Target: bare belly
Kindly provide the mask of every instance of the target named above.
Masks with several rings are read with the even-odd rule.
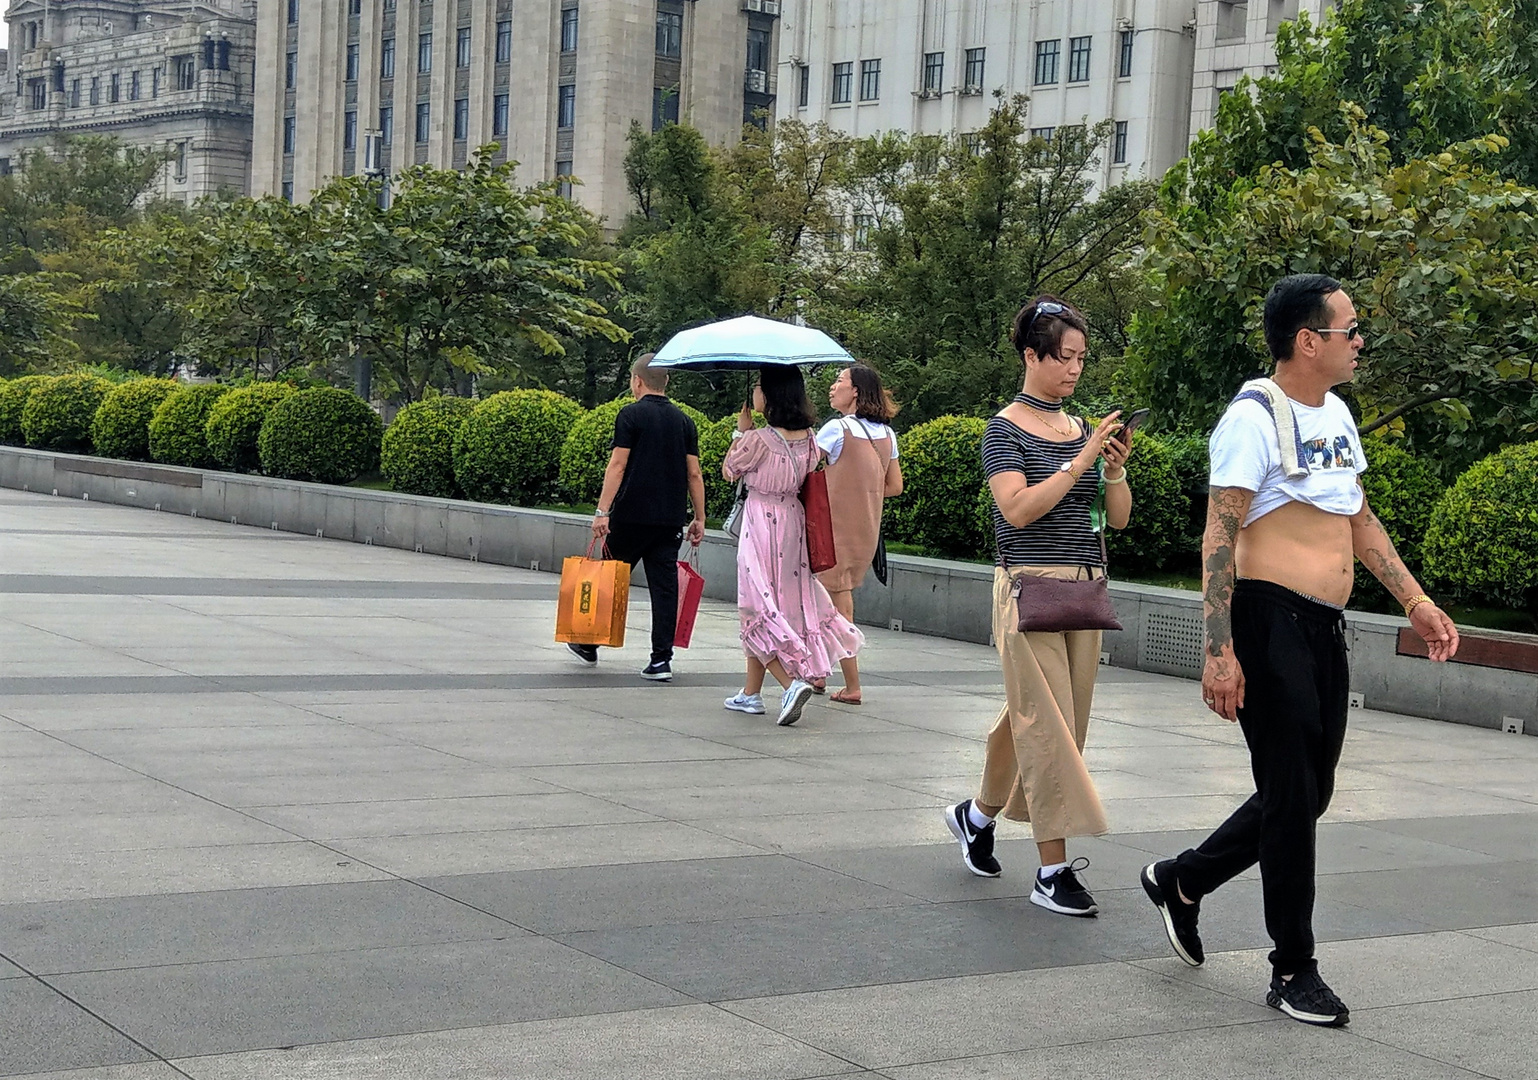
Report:
[[[1343,607],[1352,593],[1354,561],[1350,517],[1326,512],[1299,502],[1289,502],[1239,530],[1235,555],[1238,577],[1269,581]]]

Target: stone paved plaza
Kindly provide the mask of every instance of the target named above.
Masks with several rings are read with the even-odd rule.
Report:
[[[1322,828],[1318,921],[1322,970],[1354,1012],[1346,1031],[1307,1029],[1264,1007],[1266,942],[1253,872],[1204,903],[1205,969],[1175,961],[1135,876],[1141,864],[1189,844],[1252,790],[1239,732],[1204,712],[1191,682],[1104,669],[1087,753],[1115,831],[1074,845],[1103,914],[1085,922],[1048,914],[1025,901],[1036,859],[1026,829],[1001,823],[1002,880],[967,875],[938,811],[973,791],[985,733],[1001,699],[993,652],[973,645],[872,630],[864,708],[814,704],[793,730],[720,708],[741,682],[734,609],[709,603],[673,686],[642,684],[647,606],[635,596],[631,644],[586,671],[552,641],[555,576],[3,490],[0,494],[0,1076],[47,1074],[74,1080],[476,1078],[1020,1078],[1538,1078],[1538,739],[1366,711],[1354,715],[1335,802]]]

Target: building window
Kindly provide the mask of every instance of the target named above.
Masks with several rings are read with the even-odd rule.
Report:
[[[137,69],[130,74],[129,97],[129,101],[138,101],[141,97],[141,74]]]
[[[797,103],[799,108],[805,108],[809,106],[810,92],[810,66],[802,65],[798,70],[799,82]]]
[[[668,123],[677,123],[680,115],[679,102],[679,88],[675,86],[654,86],[653,101],[652,132],[660,131]]]
[[[357,80],[359,76],[360,48],[359,43],[350,43],[346,46],[345,63],[345,81],[352,82]]]
[[[1120,34],[1120,42],[1118,68],[1118,78],[1129,78],[1132,74],[1132,66],[1134,34],[1134,30],[1122,30]]]
[[[1070,50],[1068,74],[1068,83],[1089,81],[1090,76],[1090,63],[1092,38],[1088,36],[1070,38]]]
[[[556,162],[555,170],[557,178],[569,178],[573,175],[572,162],[568,160]],[[570,199],[573,193],[573,186],[569,179],[561,179],[558,188],[559,195],[563,198]]]
[[[1060,40],[1037,41],[1035,54],[1034,85],[1055,84],[1058,80],[1058,64],[1060,53]]]
[[[292,181],[283,181],[280,190],[282,200],[291,204],[294,199],[294,185]]]
[[[967,132],[962,135],[963,146],[968,156],[976,158],[982,154],[983,135],[979,132]]]
[[[284,116],[283,127],[283,154],[294,154],[296,146],[296,116]]]
[[[460,69],[469,68],[471,64],[472,44],[472,33],[470,27],[461,27],[457,29],[456,46],[456,67]]]
[[[187,177],[187,151],[188,145],[186,141],[176,143],[173,159],[173,173],[174,179],[183,183]]]
[[[358,131],[357,114],[354,110],[344,113],[343,150],[348,151],[354,151],[357,147],[357,135]]]
[[[874,215],[863,213],[853,214],[852,247],[855,251],[870,251],[870,236],[875,226],[875,220]]]
[[[419,145],[429,141],[431,115],[431,106],[429,102],[418,102],[416,106],[415,121],[415,140]]]
[[[349,16],[357,16],[361,15],[362,5],[362,0],[349,0]]]
[[[392,106],[382,106],[379,111],[380,142],[382,146],[393,146],[393,124],[394,118]]]
[[[923,63],[923,91],[933,94],[940,94],[943,88],[944,66],[944,55],[941,51],[924,54]]]
[[[1051,143],[1056,129],[1052,126],[1031,128],[1029,133],[1031,140],[1039,140]]]
[[[100,77],[93,76],[90,83],[89,98],[89,104],[93,106],[101,104],[101,82]]]
[[[229,71],[232,47],[231,42],[227,39],[221,39],[218,44],[218,69],[222,71]]]
[[[164,70],[164,66],[156,66],[152,71],[152,98],[158,98],[163,80]]]
[[[292,90],[296,89],[298,60],[296,52],[289,52],[286,57],[285,68],[285,90]]]
[[[497,93],[493,99],[492,134],[497,137],[505,137],[509,131],[509,109],[510,99],[508,93]]]
[[[832,70],[832,86],[831,103],[836,104],[848,103],[852,100],[853,82],[853,62],[848,62],[834,64]]]
[[[382,79],[391,79],[395,78],[396,54],[396,43],[394,37],[383,39],[381,43],[380,66],[380,75]]]
[[[658,11],[656,18],[655,49],[657,55],[668,58],[681,58],[683,16],[681,12],[672,12]]]
[[[880,83],[881,63],[880,59],[861,60],[860,101],[874,101],[879,99],[880,91]]]
[[[495,41],[495,58],[497,63],[510,63],[512,48],[512,24],[510,20],[505,20],[497,23]]]
[[[426,74],[432,71],[432,56],[433,36],[431,32],[424,32],[419,35],[419,43],[417,67],[419,73]]]
[[[30,80],[28,86],[30,94],[30,107],[34,110],[46,109],[48,92],[46,79],[39,78]]]
[[[563,85],[558,88],[558,110],[557,125],[559,129],[570,129],[574,127],[575,111],[576,89],[575,85]]]
[[[981,92],[984,84],[984,79],[986,52],[985,48],[966,49],[965,60],[964,85],[967,90],[973,92]]]
[[[747,46],[746,67],[749,72],[768,72],[773,66],[771,51],[771,36],[769,31],[755,28],[751,28],[747,31],[746,48]],[[764,85],[768,85],[766,78]]]
[[[1122,164],[1127,163],[1128,141],[1128,121],[1117,121],[1114,128],[1113,151],[1113,163]]]
[[[287,23],[291,26],[296,26],[299,21],[299,0],[288,0],[287,7]]]
[[[176,58],[177,90],[191,90],[195,88],[196,82],[196,66],[194,58],[190,56]]]
[[[576,51],[578,44],[578,9],[574,7],[562,9],[561,16],[560,41],[561,51],[567,53]]]
[[[110,76],[109,87],[109,103],[118,103],[121,98],[121,77],[119,73],[115,73]]]
[[[81,104],[81,80],[77,78],[70,83],[69,100],[69,104],[71,108],[78,108]]]
[[[468,98],[457,98],[454,104],[454,140],[468,140],[470,113]]]

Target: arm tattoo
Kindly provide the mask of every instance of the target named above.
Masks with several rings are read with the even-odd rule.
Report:
[[[1215,488],[1210,491],[1208,521],[1203,547],[1204,594],[1206,647],[1208,655],[1217,657],[1232,646],[1231,602],[1236,576],[1234,550],[1244,511],[1251,493],[1242,489]]]
[[[1418,592],[1419,588],[1398,553],[1392,540],[1375,514],[1364,503],[1365,512],[1361,524],[1361,548],[1356,554],[1364,565],[1388,590],[1394,597],[1401,600]]]

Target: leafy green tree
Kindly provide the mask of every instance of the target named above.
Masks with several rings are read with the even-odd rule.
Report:
[[[80,310],[78,302],[70,295],[71,281],[63,275],[46,273],[0,274],[0,377],[10,377],[60,366],[76,359],[76,346],[68,334]]]
[[[71,214],[79,214],[98,228],[122,225],[136,218],[138,208],[167,159],[167,152],[130,146],[110,137],[76,136],[59,140],[53,146],[22,151],[11,174],[0,178],[0,251],[10,248],[39,252],[57,248],[62,224]]]

